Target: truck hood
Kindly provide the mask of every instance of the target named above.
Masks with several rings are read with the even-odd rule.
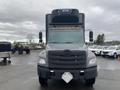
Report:
[[[82,45],[76,44],[49,44],[46,46],[46,50],[67,50],[65,49],[70,50],[87,50],[87,49],[86,45],[80,46]]]
[[[87,49],[89,48],[85,45],[81,46],[77,44],[48,44],[46,47],[46,51],[55,50],[67,50],[65,49],[70,50],[79,50],[86,51],[88,56],[89,56],[89,58],[95,57],[94,53]]]
[[[77,50],[86,51],[87,55],[87,64],[91,58],[96,58],[94,53],[89,50],[88,49],[86,45],[81,46],[77,44],[48,44],[47,46],[46,44],[46,49],[40,52],[39,56],[44,57],[46,57],[47,52],[53,50],[53,51],[56,50]]]

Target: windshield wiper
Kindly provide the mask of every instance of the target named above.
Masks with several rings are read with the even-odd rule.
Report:
[[[51,43],[55,44],[60,43],[69,43],[67,44],[71,43],[75,43],[73,42],[48,42]]]
[[[51,43],[56,44],[57,43],[61,43],[59,42],[48,42]]]
[[[72,43],[74,42],[72,42],[50,42],[53,43],[69,43],[67,44]]]
[[[75,43],[73,42],[63,42],[66,43]]]

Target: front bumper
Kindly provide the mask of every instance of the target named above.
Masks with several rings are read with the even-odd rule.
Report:
[[[105,56],[113,56],[115,54],[109,53],[103,53],[100,55]]]
[[[62,76],[63,73],[65,72],[69,72],[73,75],[73,79],[77,80],[80,79],[91,79],[96,77],[97,75],[97,66],[91,67],[84,69],[72,69],[68,70],[54,69],[50,69],[46,67],[42,67],[38,65],[38,67],[37,68],[39,77],[47,79],[55,79],[60,80]]]

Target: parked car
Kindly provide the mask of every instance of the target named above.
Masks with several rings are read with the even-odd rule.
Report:
[[[97,46],[95,45],[91,46],[89,46],[88,49],[94,53]]]
[[[117,58],[117,57],[120,53],[120,46],[109,46],[109,47],[102,51],[101,54],[103,57],[107,56]]]
[[[96,56],[100,56],[102,51],[108,46],[92,46],[94,47],[89,47],[89,50],[93,52]]]

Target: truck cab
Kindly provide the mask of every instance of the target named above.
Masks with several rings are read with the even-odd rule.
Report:
[[[18,54],[23,54],[23,52],[26,52],[26,54],[30,54],[30,48],[28,42],[15,42],[12,47],[12,54],[16,53],[18,50]]]
[[[86,85],[91,86],[95,83],[95,81],[97,74],[97,67],[95,54],[88,50],[88,49],[86,45],[85,44],[85,17],[84,13],[80,13],[77,9],[56,9],[51,12],[51,13],[46,15],[46,48],[42,51],[40,52],[37,67],[38,75],[41,86],[47,85],[47,80],[50,79],[62,80],[68,83],[72,80],[84,80]]]

